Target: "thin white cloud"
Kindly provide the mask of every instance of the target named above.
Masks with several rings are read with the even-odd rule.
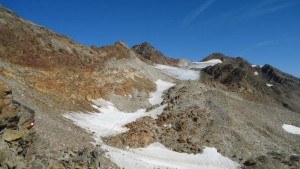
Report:
[[[280,40],[265,40],[267,41],[260,42],[256,44],[256,47],[261,47],[273,44],[273,43],[280,42]]]
[[[266,47],[267,46],[282,44],[282,45],[285,44],[285,45],[289,43],[295,43],[300,41],[300,39],[298,38],[284,38],[286,39],[281,39],[267,40],[259,42],[253,45],[252,46],[245,49],[240,52],[240,56],[246,55],[247,54],[252,51],[254,51],[260,48]]]
[[[184,19],[182,23],[185,27],[186,26],[190,24],[202,13],[212,5],[216,0],[207,0],[196,9],[192,12],[187,15]]]
[[[262,47],[274,44],[275,43],[280,41],[278,40],[267,40],[265,41],[259,42],[250,47],[249,47],[245,49],[240,52],[240,56],[246,55],[247,54],[252,51],[256,50]]]
[[[276,12],[283,9],[296,5],[299,1],[291,0],[265,0],[260,3],[259,3],[254,7],[240,16],[244,19],[248,19],[253,18],[264,15]]]

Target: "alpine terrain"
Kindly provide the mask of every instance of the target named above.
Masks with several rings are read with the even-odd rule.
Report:
[[[214,53],[204,58],[200,57],[198,62],[167,57],[147,42],[128,47],[122,40],[108,46],[86,46],[78,43],[66,36],[58,34],[44,27],[23,19],[8,9],[0,6],[0,169],[24,169],[105,168],[116,168],[137,169],[141,168],[216,169],[228,169],[243,168],[247,169],[300,168],[300,79],[284,72],[270,65],[256,65],[240,57],[232,57],[219,53]]]

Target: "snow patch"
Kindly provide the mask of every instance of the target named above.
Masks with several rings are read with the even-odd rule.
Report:
[[[175,85],[174,83],[163,81],[159,79],[155,82],[156,84],[156,91],[151,93],[150,94],[150,98],[147,100],[151,103],[150,104],[154,105],[162,103],[163,99],[162,97],[161,97],[164,91],[167,90]]]
[[[258,72],[254,72],[254,75],[257,76],[258,76]]]
[[[73,121],[77,125],[81,127],[94,133],[96,137],[104,137],[118,134],[126,132],[128,129],[123,126],[145,116],[150,116],[155,119],[159,115],[163,112],[164,108],[168,105],[162,105],[146,113],[146,109],[140,109],[133,113],[129,113],[123,112],[119,110],[110,102],[106,101],[102,99],[92,100],[94,104],[93,107],[100,112],[95,112],[81,113],[83,112],[75,113],[67,113],[62,116]]]
[[[293,134],[300,135],[300,128],[292,125],[284,124],[282,127],[285,131]]]
[[[218,153],[216,149],[207,147],[204,149],[202,154],[194,154],[180,153],[172,151],[168,149],[163,145],[157,142],[144,148],[130,149],[124,150],[112,147],[105,145],[103,148],[108,151],[107,153],[114,162],[121,168],[131,169],[140,168],[150,169],[155,168],[165,169],[169,168],[186,169],[200,168],[203,169],[230,169],[239,168],[240,165],[226,157],[225,157]]]
[[[252,65],[253,68],[258,67],[257,65]]]
[[[198,71],[192,70],[181,68],[165,65],[157,64],[154,67],[161,70],[164,73],[168,75],[176,78],[182,80],[198,80],[200,76],[200,72]]]
[[[267,83],[266,85],[269,87],[272,87],[274,85],[272,84]]]
[[[95,133],[96,137],[103,137],[123,133],[129,130],[123,126],[136,120],[139,118],[146,116],[150,116],[155,119],[162,113],[164,109],[167,105],[161,105],[156,108],[146,112],[146,109],[140,109],[135,112],[127,113],[128,112],[123,112],[117,109],[112,103],[102,99],[98,99],[96,100],[92,100],[92,107],[99,111],[95,112],[81,113],[83,112],[75,113],[67,113],[62,116],[69,119],[73,121],[77,125],[85,129]],[[162,95],[164,91],[175,85],[176,84],[160,80],[158,80],[155,82],[157,86],[155,92],[150,93],[149,101],[152,105],[161,104],[163,100]]]
[[[184,67],[186,68],[182,68],[165,65],[157,64],[154,67],[161,70],[164,73],[171,76],[181,80],[198,80],[200,77],[200,71],[192,70],[191,69],[193,68],[202,69],[206,67],[215,65],[216,64],[221,63],[223,62],[219,59],[213,59],[205,62],[195,62],[187,63],[189,62],[180,63],[179,66]]]
[[[167,128],[172,128],[172,124],[164,124],[163,126]]]
[[[208,61],[202,62],[192,62],[192,64],[188,67],[191,68],[197,68],[201,69],[206,68],[206,67],[215,65],[219,63],[221,63],[223,62],[219,59],[213,59]]]

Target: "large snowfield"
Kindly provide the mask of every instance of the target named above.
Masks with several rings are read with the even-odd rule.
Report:
[[[129,123],[133,122],[139,118],[146,116],[150,116],[155,119],[158,115],[162,113],[166,105],[161,105],[154,109],[147,112],[146,109],[140,109],[133,113],[127,113],[117,109],[113,103],[100,99],[97,100],[93,100],[93,107],[99,112],[90,112],[86,113],[78,112],[71,112],[64,114],[64,117],[73,121],[77,125],[93,133],[96,141],[103,149],[107,151],[106,155],[116,164],[121,168],[129,169],[144,168],[159,168],[196,169],[230,169],[239,168],[239,164],[219,154],[215,148],[206,147],[202,154],[195,154],[179,153],[168,149],[160,143],[156,142],[144,148],[130,149],[132,148],[122,149],[109,146],[102,142],[101,138],[126,132],[128,129],[124,126]],[[163,92],[176,84],[160,80],[156,81],[157,88],[156,92],[151,93],[150,96],[149,101],[152,105],[161,104]]]
[[[159,69],[164,73],[168,75],[176,78],[182,80],[198,80],[200,78],[199,71],[192,70],[181,68],[165,65],[156,64],[155,67],[155,68]]]
[[[221,63],[223,62],[219,59],[211,59],[211,60],[203,62],[192,62],[192,64],[188,67],[191,68],[197,68],[201,69],[206,68],[206,67],[215,65],[219,63]]]
[[[293,134],[300,135],[300,127],[297,127],[292,125],[284,124],[282,127],[285,131],[290,133]]]
[[[221,63],[223,62],[219,59],[214,59],[204,62],[193,62],[188,66],[187,66],[184,68],[175,67],[166,65],[156,64],[154,67],[160,70],[164,73],[168,75],[176,78],[182,80],[198,80],[200,77],[200,71],[195,70],[191,70],[192,68],[201,69],[205,68],[209,66],[212,66],[219,63]]]

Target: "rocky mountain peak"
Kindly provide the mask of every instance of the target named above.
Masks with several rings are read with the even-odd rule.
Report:
[[[146,48],[150,48],[155,49],[150,43],[146,42],[142,42],[139,46]]]
[[[153,63],[160,64],[171,65],[175,66],[177,65],[178,59],[175,59],[167,57],[161,52],[155,48],[150,44],[147,42],[143,42],[143,43],[133,46],[131,49],[137,53],[140,57],[140,59],[149,64],[155,64]]]
[[[222,53],[213,53],[203,59],[202,60],[202,61],[206,61],[214,59],[219,59],[223,61],[225,58],[229,58]]]
[[[132,49],[137,53],[141,55],[147,59],[149,60],[160,59],[162,60],[166,57],[161,52],[157,50],[151,45],[147,42],[144,42],[138,45],[133,46]]]
[[[124,47],[128,49],[130,49],[124,41],[120,40],[116,42],[115,45],[118,45]]]
[[[276,83],[280,84],[284,86],[288,86],[292,87],[299,86],[300,84],[300,79],[289,74],[285,73],[274,67],[268,64],[265,64],[261,69],[261,70],[267,77],[269,81],[272,81]]]

